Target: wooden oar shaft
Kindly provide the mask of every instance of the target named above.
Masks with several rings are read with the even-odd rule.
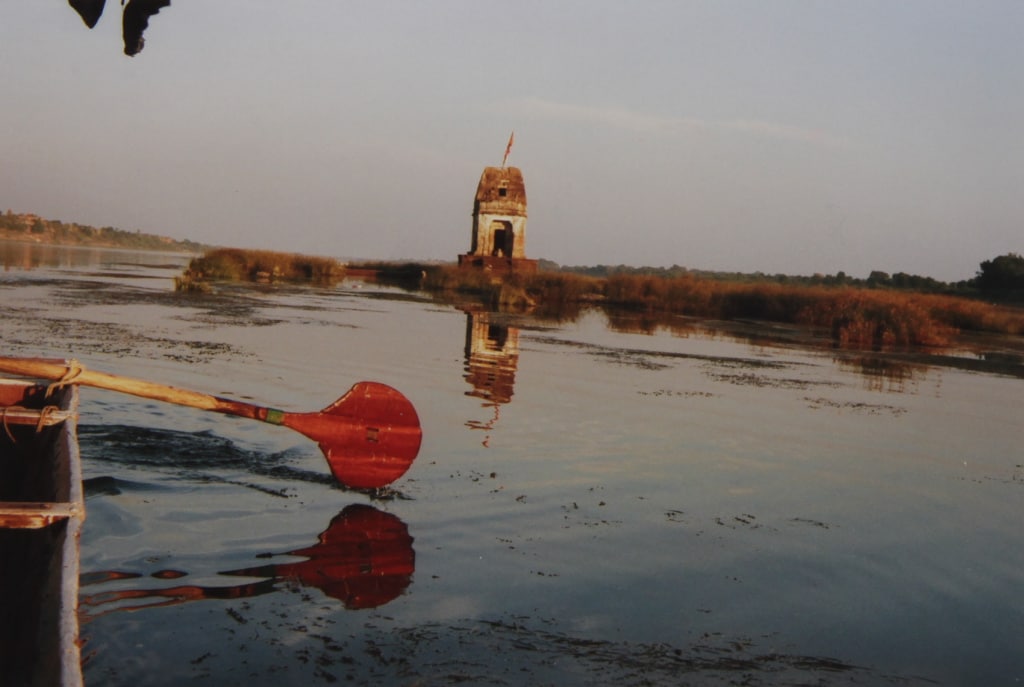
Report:
[[[0,371],[54,381],[54,385],[78,384],[127,393],[146,398],[231,415],[244,417],[291,428],[318,443],[336,479],[343,484],[359,488],[380,488],[393,482],[408,470],[419,451],[422,435],[417,414],[410,401],[394,388],[374,382],[359,382],[331,405],[316,413],[291,413],[147,381],[83,369],[77,362],[0,357]]]
[[[69,382],[87,386],[127,393],[141,397],[210,411],[262,420],[266,418],[266,409],[254,405],[148,381],[83,369],[76,375],[69,378]],[[74,374],[75,368],[73,364],[47,360],[0,357],[0,371],[31,377],[52,380],[61,380],[70,373]]]

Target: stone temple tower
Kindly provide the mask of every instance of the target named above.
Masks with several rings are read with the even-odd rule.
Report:
[[[527,200],[522,173],[517,167],[486,167],[481,176],[474,201],[472,234],[470,251],[459,256],[459,266],[479,268],[495,271],[519,271],[536,272],[537,261],[527,259],[525,255],[525,235],[527,215]]]

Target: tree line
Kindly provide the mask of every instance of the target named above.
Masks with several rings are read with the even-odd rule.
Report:
[[[542,270],[576,274],[605,279],[615,276],[646,276],[670,279],[687,276],[726,282],[753,284],[760,283],[772,283],[790,286],[845,286],[874,289],[886,289],[950,295],[981,296],[1004,300],[1024,301],[1024,257],[1012,252],[982,262],[973,278],[956,282],[946,282],[930,277],[900,272],[892,274],[877,270],[871,272],[867,278],[857,278],[840,271],[833,275],[821,274],[798,276],[781,274],[749,273],[698,270],[676,265],[665,267],[634,267],[625,265],[561,266],[551,261],[541,260],[539,265]]]

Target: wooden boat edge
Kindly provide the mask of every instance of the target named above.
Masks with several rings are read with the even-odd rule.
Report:
[[[0,504],[0,528],[7,530],[42,530],[50,532],[60,550],[50,559],[53,566],[59,565],[59,570],[49,570],[46,577],[57,576],[57,583],[37,582],[43,590],[39,596],[40,605],[56,603],[55,613],[57,617],[56,638],[43,646],[49,660],[55,662],[55,675],[33,675],[28,685],[57,684],[63,687],[81,687],[83,682],[79,633],[78,606],[80,563],[80,541],[85,512],[81,464],[77,433],[78,388],[75,384],[55,390],[53,398],[60,412],[44,412],[23,408],[0,419],[5,423],[1,431],[7,431],[9,424],[58,425],[59,434],[47,459],[53,461],[54,480],[60,497],[52,501],[5,501]],[[3,379],[0,383],[9,390],[12,386],[27,388],[40,386],[30,381]]]

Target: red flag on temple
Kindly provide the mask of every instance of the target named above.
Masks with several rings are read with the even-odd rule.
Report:
[[[514,130],[510,136],[507,145],[503,159],[502,168],[504,167],[511,150],[514,140]]]

